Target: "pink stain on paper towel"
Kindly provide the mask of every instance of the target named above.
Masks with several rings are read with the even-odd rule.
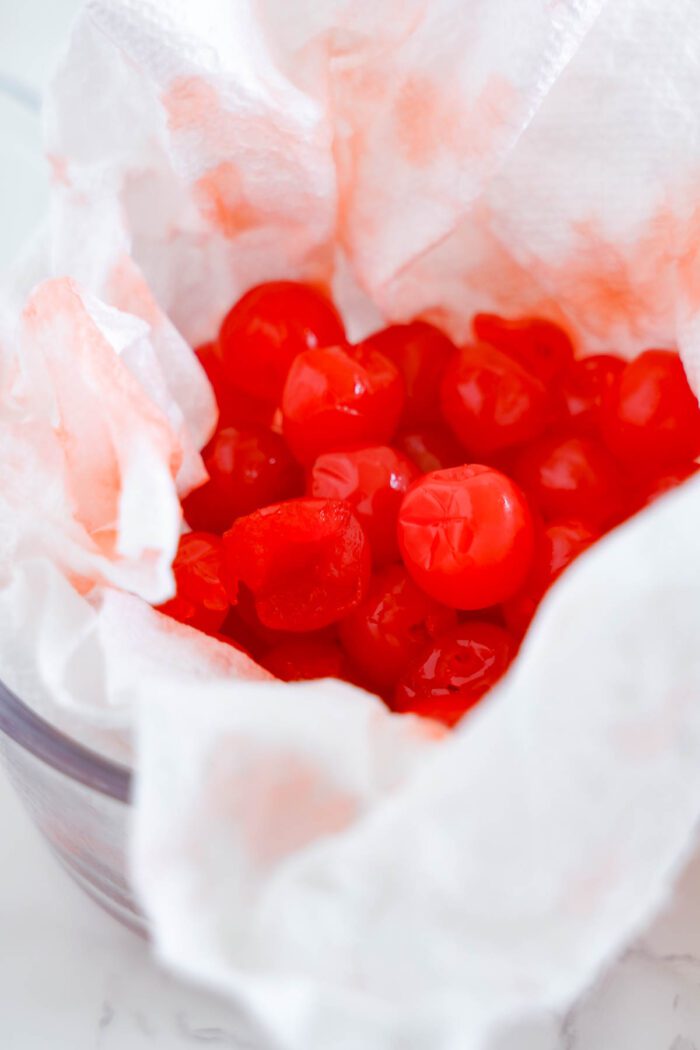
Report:
[[[631,332],[641,331],[660,310],[666,314],[666,304],[660,302],[663,290],[658,279],[658,268],[663,262],[655,252],[651,252],[645,238],[631,249],[624,250],[613,245],[601,232],[595,222],[575,224],[575,246],[561,266],[548,276],[550,286],[561,288],[561,300],[575,318],[580,319],[599,337],[622,327]],[[540,271],[537,263],[534,268],[535,275]]]
[[[245,840],[245,849],[263,866],[270,865],[316,841],[320,837],[341,831],[349,826],[358,815],[358,801],[334,783],[331,774],[322,775],[316,762],[307,762],[299,755],[262,747],[256,751],[254,740],[229,734],[219,744],[216,754],[211,757],[207,804]]]
[[[700,309],[700,209],[680,200],[675,211],[663,205],[652,212],[634,239],[616,245],[598,220],[578,220],[562,231],[562,241],[568,245],[560,258],[543,256],[518,240],[518,251],[510,248],[508,236],[501,233],[498,219],[484,203],[477,202],[466,225],[456,233],[455,245],[476,235],[482,248],[477,262],[462,274],[465,295],[479,295],[505,314],[536,313],[567,324],[618,351],[617,336],[641,349],[651,329],[671,339],[679,291],[690,310]],[[416,266],[415,279],[428,286],[435,261],[430,255]],[[435,317],[462,336],[459,327],[459,315],[449,310],[435,312]],[[456,259],[454,246],[446,264]]]
[[[457,86],[447,87],[428,76],[415,74],[407,78],[399,92],[395,106],[396,129],[399,146],[407,161],[418,167],[426,167],[447,150],[459,156],[488,155],[493,149],[499,135],[505,127],[519,102],[519,96],[513,85],[504,77],[496,74],[491,76],[473,103],[469,103],[463,92]]]
[[[201,77],[192,75],[177,77],[162,97],[162,101],[168,115],[168,126],[171,131],[176,132],[194,130],[201,134],[203,128],[220,107],[220,99],[216,88]]]
[[[202,215],[227,238],[232,238],[245,231],[261,224],[265,214],[250,204],[245,195],[239,170],[231,161],[223,161],[199,178],[195,184],[194,191],[195,199]]]
[[[615,245],[595,220],[573,223],[573,245],[560,265],[551,265],[536,259],[531,263],[531,272],[540,285],[556,290],[561,306],[576,324],[602,340],[624,331],[641,344],[655,328],[667,340],[673,338],[677,312],[676,306],[679,291],[688,308],[700,309],[700,255],[697,246],[700,235],[700,210],[688,200],[678,202],[676,211],[663,204],[653,212],[635,239],[620,245]]]
[[[207,151],[215,155],[235,151],[239,131],[249,134],[252,129],[244,116],[226,112],[217,89],[203,78],[198,76],[177,77],[161,98],[168,117],[168,128],[175,134],[194,132]],[[195,181],[194,198],[200,212],[207,221],[228,239],[258,224],[260,215],[247,199],[239,169],[229,158],[215,164]]]
[[[68,173],[68,161],[65,156],[47,153],[46,158],[50,168],[50,176],[51,182],[55,185],[70,186],[70,179]]]
[[[177,467],[181,454],[176,438],[169,425],[92,321],[73,282],[65,277],[40,284],[30,298],[23,315],[26,346],[47,379],[55,409],[54,433],[63,451],[67,487],[73,502],[75,520],[83,526],[97,549],[109,557],[114,557],[125,473],[135,464],[141,447],[150,446],[166,467]]]

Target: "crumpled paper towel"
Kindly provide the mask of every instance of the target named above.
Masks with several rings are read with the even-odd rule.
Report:
[[[430,317],[462,339],[474,310],[535,311],[568,322],[585,350],[679,344],[694,389],[700,389],[700,207],[700,7],[692,0],[374,0],[197,0],[92,0],[80,17],[45,108],[53,188],[49,224],[4,291],[0,325],[0,670],[8,684],[70,731],[116,756],[128,755],[133,724],[139,770],[133,855],[135,877],[163,961],[254,1009],[279,1047],[300,1050],[493,1050],[518,1019],[568,1005],[666,899],[693,843],[700,810],[700,485],[694,481],[607,538],[578,561],[548,596],[513,671],[494,694],[449,737],[417,719],[392,716],[373,698],[341,683],[277,684],[238,652],[163,618],[147,605],[168,597],[179,524],[177,497],[202,478],[198,451],[215,422],[211,392],[187,344],[210,338],[230,301],[255,281],[285,276],[325,281],[338,297],[353,335],[389,318]]]

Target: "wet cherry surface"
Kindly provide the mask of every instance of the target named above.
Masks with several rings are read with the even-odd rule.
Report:
[[[394,711],[421,714],[453,726],[502,677],[515,653],[516,643],[507,631],[489,622],[473,621],[460,626],[423,651],[398,682],[391,706]]]
[[[208,633],[217,632],[226,617],[229,606],[229,597],[224,583],[223,544],[217,536],[201,532],[190,532],[181,537],[173,565],[177,595],[159,607],[159,611],[184,623]]]
[[[441,422],[440,403],[440,387],[446,367],[456,352],[456,346],[437,327],[422,321],[417,321],[410,324],[389,326],[367,338],[362,346],[379,352],[393,362],[401,374],[404,384],[405,398],[401,424],[408,427]]]
[[[313,348],[345,344],[345,333],[343,323],[332,302],[320,291],[314,287],[289,281],[276,281],[259,285],[247,292],[232,308],[223,321],[218,338],[218,345],[227,384],[261,401],[278,404],[290,366],[299,353]]]
[[[528,573],[533,554],[534,535],[532,517],[526,499],[515,483],[499,471],[484,465],[469,465],[435,472],[424,476],[408,491],[399,516],[399,542],[406,567],[418,585],[438,601],[460,609],[485,608],[508,598],[519,588]]]
[[[611,352],[578,357],[569,331],[547,318],[477,314],[472,323],[475,341],[457,348],[447,334],[422,319],[387,326],[352,346],[334,304],[317,286],[275,280],[251,289],[228,311],[217,337],[195,350],[219,403],[219,427],[202,453],[209,480],[183,499],[184,531],[173,566],[176,593],[159,611],[244,651],[284,682],[336,676],[375,691],[397,713],[422,715],[453,726],[504,674],[550,586],[606,532],[693,479],[700,447],[700,409],[675,350],[643,350],[628,362]]]
[[[264,506],[303,493],[303,475],[282,437],[268,428],[249,424],[244,428],[227,427],[219,430],[201,454],[210,480],[183,499],[183,510],[188,524],[193,528],[221,532],[228,528],[236,518]]]
[[[380,689],[394,686],[399,676],[418,650],[457,625],[457,615],[454,610],[434,600],[417,586],[402,565],[390,565],[375,576],[365,599],[340,625],[340,635],[344,648],[372,685]]]
[[[604,398],[602,409],[602,426],[604,437],[611,450],[627,467],[647,476],[695,459],[700,453],[700,407],[689,386],[679,355],[669,350],[647,350],[628,363]]]
[[[472,459],[486,456],[537,437],[547,428],[553,410],[546,383],[508,354],[485,344],[464,347],[446,369],[441,388],[442,408],[445,420]]]
[[[371,446],[355,450],[322,454],[315,462],[310,474],[308,492],[312,496],[347,500],[365,531],[370,542],[375,564],[380,565],[398,559],[397,519],[404,496],[411,484],[418,476],[417,468],[402,454],[388,446]]]
[[[537,509],[548,519],[566,517],[583,519],[600,526],[611,524],[620,518],[625,504],[622,473],[612,456],[601,443],[592,438],[556,435],[531,443],[516,456],[512,464],[512,473]]]
[[[395,365],[382,355],[372,349],[333,347],[305,352],[296,357],[289,371],[282,398],[283,431],[290,449],[300,462],[310,465],[322,452],[342,450],[361,444],[383,444],[389,442],[397,427],[404,400],[403,382]]]

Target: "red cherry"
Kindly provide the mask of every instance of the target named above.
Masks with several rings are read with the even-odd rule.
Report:
[[[447,364],[456,352],[456,348],[449,338],[433,325],[423,321],[415,321],[409,324],[393,325],[375,333],[366,339],[361,346],[381,353],[395,364],[403,378],[406,393],[402,422],[407,427],[440,421],[440,385]]]
[[[598,436],[601,428],[601,411],[603,400],[625,367],[625,360],[609,353],[591,356],[574,361],[562,380],[562,395],[565,409],[570,424],[574,426],[577,432],[591,436]]]
[[[311,464],[321,453],[360,444],[384,444],[390,440],[396,428],[403,404],[403,385],[396,367],[381,354],[358,347],[346,350],[338,347],[303,352],[294,360],[285,385],[282,401],[284,434],[293,453],[302,463]]]
[[[209,633],[216,633],[223,623],[229,608],[229,600],[224,582],[223,545],[218,537],[202,532],[192,532],[182,536],[172,565],[176,588],[175,596],[157,608],[161,612],[179,621]]]
[[[315,462],[309,478],[308,494],[315,497],[347,500],[351,505],[370,542],[375,563],[380,564],[399,559],[396,529],[398,514],[404,494],[418,475],[412,463],[389,446],[374,446],[350,451],[323,453]]]
[[[539,318],[506,319],[494,314],[480,313],[473,318],[473,330],[477,341],[488,344],[512,357],[547,383],[567,369],[573,359],[573,344],[565,331],[553,322]]]
[[[374,578],[366,598],[340,625],[340,637],[346,651],[371,684],[380,691],[393,687],[399,676],[419,649],[457,625],[457,617],[455,611],[437,602],[418,588],[402,566],[393,565],[387,567]]]
[[[536,437],[547,427],[551,414],[549,397],[544,383],[507,354],[486,345],[465,346],[447,368],[442,385],[442,406],[445,419],[465,448],[474,455],[485,456]]]
[[[262,665],[276,677],[284,681],[293,681],[329,678],[345,678],[347,673],[344,654],[337,642],[313,637],[303,637],[286,640],[273,647],[262,660]]]
[[[221,628],[221,633],[233,639],[239,646],[243,646],[259,663],[266,653],[285,642],[299,639],[299,635],[288,631],[270,628],[261,622],[256,611],[254,597],[245,584],[239,584],[236,593],[236,605],[231,607]],[[305,633],[305,637],[321,641],[337,641],[337,632],[334,624],[320,630]]]
[[[549,523],[544,530],[543,536],[542,557],[538,562],[537,568],[540,575],[540,583],[546,587],[551,585],[554,581],[575,558],[600,538],[600,533],[585,522],[570,520],[568,521],[554,521]]]
[[[250,513],[262,506],[281,501],[301,493],[303,485],[300,469],[290,453],[282,437],[267,428],[252,426],[246,429],[227,428],[218,431],[202,453],[209,481],[188,495],[183,502],[184,517],[193,528],[222,532],[231,525],[235,518]]]
[[[522,638],[526,632],[534,617],[542,597],[541,593],[530,590],[524,586],[520,591],[501,606],[503,618],[507,628],[515,638]]]
[[[404,498],[399,517],[398,536],[404,562],[417,584],[439,602],[461,609],[480,609],[499,603],[516,593],[528,573],[533,554],[534,534],[532,518],[525,497],[509,478],[492,468],[480,465],[468,465],[431,473],[417,481]]]
[[[232,608],[225,624],[224,629],[228,628],[230,621],[232,625],[237,621],[251,632],[257,641],[255,651],[259,653],[279,644],[291,637],[288,631],[273,629],[263,624],[260,620],[256,610],[254,597],[245,584],[240,584],[236,590],[236,604]],[[242,628],[239,627],[239,636],[243,637]],[[232,631],[232,632],[235,636],[237,631]]]
[[[212,342],[201,345],[195,352],[208,378],[213,390],[219,412],[218,423],[220,427],[244,424],[261,424],[266,425],[271,422],[275,409],[274,405],[259,401],[243,393],[228,382],[223,362],[217,344]]]
[[[342,321],[331,301],[320,291],[309,285],[288,281],[275,281],[256,286],[247,292],[233,307],[223,321],[219,335],[219,346],[229,384],[258,399],[278,404],[290,365],[299,353],[313,348],[345,344],[345,334]]]
[[[220,630],[221,635],[229,639],[233,645],[249,653],[258,663],[273,643],[268,639],[263,638],[262,634],[249,625],[240,614],[239,605],[230,608]],[[275,645],[279,639],[287,636],[282,632],[271,632]],[[243,588],[241,587],[238,594],[239,603]]]
[[[589,438],[553,436],[534,442],[520,451],[512,462],[512,475],[545,518],[577,518],[602,526],[609,525],[619,519],[623,511],[622,478],[616,463],[601,443]]]
[[[666,350],[647,350],[629,362],[604,400],[602,414],[604,437],[609,447],[625,466],[640,474],[650,475],[696,458],[700,452],[700,407],[688,383],[679,354]]]
[[[697,464],[691,463],[676,468],[655,477],[649,481],[638,491],[636,500],[638,509],[648,506],[674,489],[696,474],[699,469]]]
[[[472,621],[461,625],[428,648],[411,664],[398,683],[391,706],[396,712],[417,714],[438,720],[449,726],[455,725],[468,710],[473,707],[504,674],[515,653],[515,642],[508,632],[488,622]]]
[[[428,473],[433,471],[463,464],[465,459],[464,450],[451,433],[444,428],[435,426],[412,430],[399,431],[394,440],[394,445],[399,449],[417,466],[420,473]]]
[[[245,583],[252,594],[257,615],[263,625],[274,629],[301,632],[319,628],[343,618],[361,601],[366,591],[370,572],[370,550],[368,541],[349,504],[337,500],[298,499],[264,508],[246,517],[239,518],[224,536],[227,572],[230,587]]]
[[[599,538],[600,534],[583,521],[552,521],[539,532],[532,567],[524,586],[518,593],[502,605],[501,610],[507,627],[518,637],[525,633],[546,590],[573,560]]]

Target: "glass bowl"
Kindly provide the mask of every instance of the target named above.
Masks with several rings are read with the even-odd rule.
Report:
[[[131,891],[128,873],[128,838],[132,776],[130,770],[90,750],[62,733],[32,710],[0,682],[0,756],[12,782],[29,814],[59,861],[78,884],[108,913],[136,932],[146,936],[147,926]]]

